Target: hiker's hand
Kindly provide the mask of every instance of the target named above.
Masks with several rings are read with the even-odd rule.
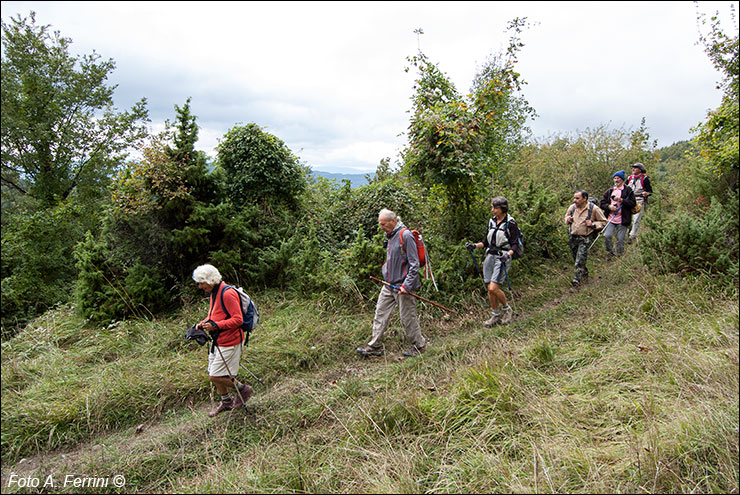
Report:
[[[567,223],[569,224],[573,222],[573,216],[568,216],[566,222]]]
[[[213,323],[209,322],[207,322],[201,326],[202,329],[206,331],[210,332],[216,329],[216,327]]]
[[[593,226],[593,221],[591,220],[586,220],[585,223],[585,225],[589,227]]]
[[[402,284],[399,288],[399,293],[402,294],[407,294],[409,293],[403,285]]]
[[[465,248],[469,251],[473,251],[475,248],[476,250],[476,244],[468,242],[465,244]]]
[[[499,257],[500,260],[505,263],[506,262],[508,262],[511,258],[511,254],[510,256],[509,252],[503,252]]]

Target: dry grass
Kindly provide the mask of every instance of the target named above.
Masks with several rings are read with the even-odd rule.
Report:
[[[27,329],[27,337],[3,345],[3,491],[12,492],[6,481],[10,471],[40,476],[72,470],[101,476],[125,474],[127,492],[389,493],[738,492],[738,287],[717,289],[707,280],[655,276],[645,272],[632,255],[615,264],[593,268],[593,281],[578,294],[562,293],[569,276],[566,268],[541,281],[518,282],[523,296],[515,301],[518,318],[511,326],[483,329],[479,300],[456,320],[446,321],[425,307],[424,330],[434,344],[420,358],[398,361],[402,331],[395,322],[384,359],[360,360],[352,351],[369,336],[372,307],[354,314],[339,314],[320,301],[284,300],[282,296],[263,294],[264,325],[249,346],[246,365],[267,384],[258,388],[247,415],[239,411],[210,420],[204,416],[209,390],[203,367],[206,351],[181,342],[183,330],[202,308],[194,308],[173,319],[146,323],[130,322],[105,330],[88,328],[61,309]],[[143,434],[135,434],[136,425],[144,423]]]

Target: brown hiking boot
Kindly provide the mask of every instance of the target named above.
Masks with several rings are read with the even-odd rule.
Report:
[[[494,313],[491,318],[487,320],[484,322],[484,326],[489,328],[496,324],[500,323],[501,319],[501,313],[495,314],[497,313]]]
[[[221,401],[217,407],[207,414],[210,417],[214,417],[222,412],[231,410],[234,407],[232,399],[228,401]]]
[[[241,398],[238,392],[233,404],[233,408],[236,409],[241,408],[253,393],[253,388],[247,384],[243,384],[239,386],[239,391],[241,395]]]

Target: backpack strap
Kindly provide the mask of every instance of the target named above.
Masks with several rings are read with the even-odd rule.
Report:
[[[220,297],[221,306],[228,319],[232,318],[226,307],[224,303],[224,293],[228,288],[232,288],[237,293],[237,297],[241,306],[241,297],[235,287],[227,285],[225,285],[221,292]],[[241,333],[241,340],[244,341],[245,337],[243,326],[240,325],[239,329]],[[217,331],[220,335],[221,330]],[[214,342],[216,340],[214,337]]]
[[[405,253],[403,237],[404,230],[405,231],[409,229],[406,226],[399,231],[399,239],[402,251]]]

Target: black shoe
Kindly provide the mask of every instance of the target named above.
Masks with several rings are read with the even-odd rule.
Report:
[[[378,356],[382,356],[383,353],[382,350],[368,346],[364,346],[366,347],[358,348],[357,347],[356,352],[364,357]]]

